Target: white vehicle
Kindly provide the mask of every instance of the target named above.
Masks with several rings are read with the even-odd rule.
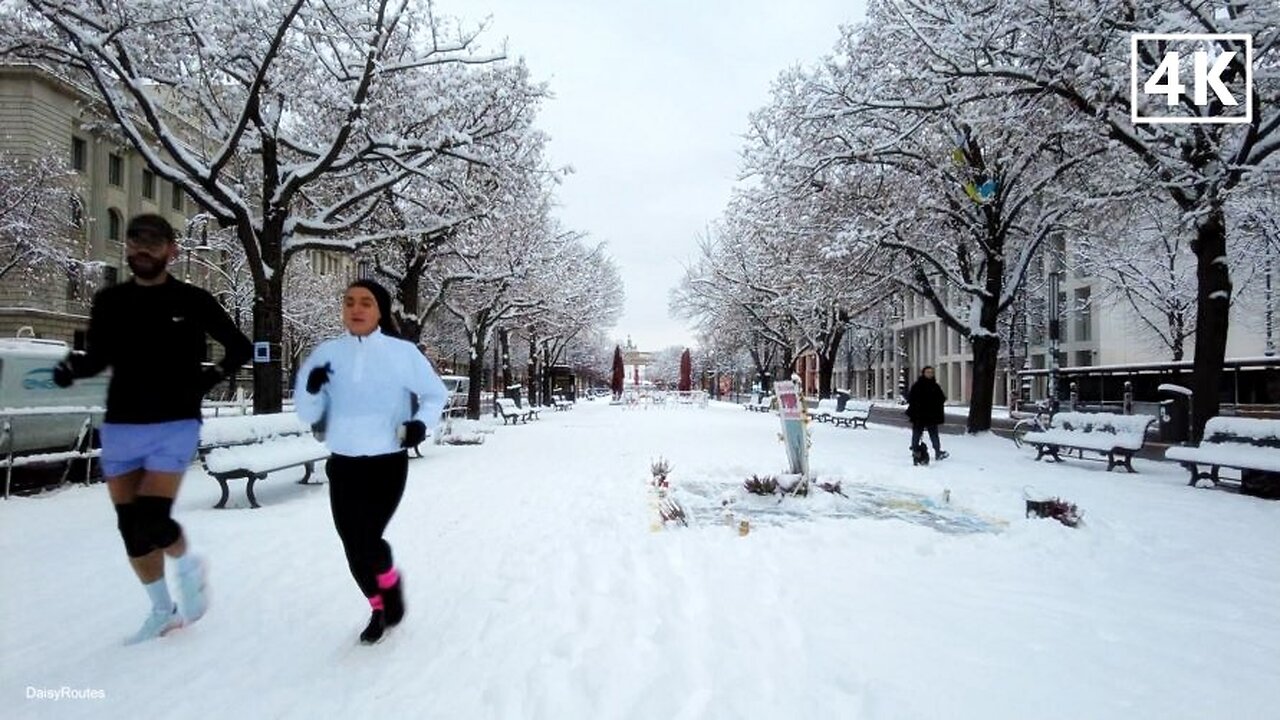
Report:
[[[445,407],[445,414],[450,415],[456,413],[461,414],[457,409],[466,407],[469,390],[469,378],[465,376],[449,375],[442,375],[441,378],[449,394]]]
[[[66,450],[75,442],[85,418],[90,417],[95,428],[101,424],[109,376],[106,372],[96,377],[79,379],[69,388],[59,388],[52,382],[53,367],[67,355],[70,349],[64,342],[31,338],[0,338],[0,457],[38,450]]]

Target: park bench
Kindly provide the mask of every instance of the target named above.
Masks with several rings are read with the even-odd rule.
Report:
[[[833,412],[829,418],[834,425],[854,428],[860,427],[865,429],[873,404],[869,401],[849,400],[842,411]]]
[[[557,395],[553,397],[553,405],[556,411],[566,411],[572,409],[574,404],[573,402],[566,399],[563,396]]]
[[[498,414],[502,417],[505,426],[509,420],[513,424],[520,422],[526,422],[530,419],[536,417],[531,410],[521,408],[512,400],[508,398],[499,398],[495,401]]]
[[[838,402],[836,398],[825,398],[819,400],[817,406],[809,414],[816,422],[830,422],[832,416],[836,411],[838,406]]]
[[[1280,420],[1255,418],[1225,417],[1213,417],[1205,425],[1204,438],[1197,446],[1174,446],[1166,449],[1165,458],[1178,462],[1191,472],[1190,485],[1195,485],[1199,480],[1207,479],[1217,485],[1223,482],[1220,472],[1223,467],[1240,471],[1242,490],[1249,491],[1251,483],[1256,477],[1258,485],[1274,484],[1276,475],[1280,473]],[[1260,487],[1269,496],[1276,491],[1274,487],[1268,490]]]
[[[220,484],[221,496],[214,508],[225,508],[229,497],[228,480],[246,479],[246,495],[252,508],[260,507],[254,493],[254,483],[267,477],[270,473],[295,467],[304,467],[305,474],[298,484],[315,485],[310,480],[316,463],[327,459],[330,454],[327,448],[313,437],[310,429],[293,413],[206,419],[202,426],[198,455],[204,470]]]
[[[763,395],[756,401],[743,404],[748,411],[759,412],[768,412],[772,410],[774,399],[772,395]]]
[[[1052,416],[1048,430],[1028,433],[1023,437],[1023,442],[1033,445],[1037,450],[1037,461],[1048,455],[1056,462],[1063,462],[1060,452],[1064,449],[1075,449],[1082,460],[1084,451],[1097,452],[1107,457],[1107,471],[1122,464],[1130,473],[1136,472],[1131,465],[1132,456],[1144,447],[1147,430],[1155,421],[1155,417],[1143,415],[1122,415],[1106,413],[1062,412]]]

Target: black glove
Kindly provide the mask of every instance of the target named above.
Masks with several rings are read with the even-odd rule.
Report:
[[[52,379],[55,385],[61,388],[68,388],[73,384],[75,377],[74,370],[69,359],[64,359],[55,365],[52,372]]]
[[[306,391],[310,394],[316,394],[329,381],[329,377],[331,370],[329,362],[321,366],[315,368],[309,373],[306,384]]]
[[[201,378],[201,382],[202,396],[208,393],[219,383],[225,379],[225,375],[222,369],[218,365],[202,369]]]
[[[426,434],[426,425],[421,421],[416,419],[403,423],[400,434],[401,440],[400,444],[402,448],[413,448],[425,440]]]

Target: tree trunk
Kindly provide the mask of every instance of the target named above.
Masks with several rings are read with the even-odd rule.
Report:
[[[473,420],[478,420],[480,416],[480,397],[484,371],[483,364],[485,349],[485,333],[479,332],[473,337],[468,369],[469,385],[467,403],[467,418]]]
[[[399,284],[397,289],[399,301],[402,307],[402,311],[399,315],[398,323],[402,338],[417,345],[421,339],[422,327],[418,321],[420,276],[411,265],[409,270]]]
[[[538,356],[535,335],[530,334],[528,353],[526,384],[526,389],[529,407],[536,407]]]
[[[1175,361],[1183,361],[1185,352],[1185,323],[1183,314],[1180,312],[1174,314],[1171,321],[1172,359]]]
[[[550,371],[551,365],[551,352],[549,343],[543,343],[543,356],[541,366],[540,386],[541,394],[541,398],[544,405],[549,405],[552,395],[552,390],[551,385],[552,379],[552,375]]]
[[[270,350],[270,362],[253,362],[254,414],[269,414],[281,412],[283,397],[283,369],[282,365],[283,341],[283,273],[277,272],[258,284],[258,295],[253,307],[254,328],[253,333],[254,342],[266,342]]]
[[[970,338],[973,350],[972,389],[966,430],[971,434],[990,430],[995,381],[1000,343],[999,337],[995,335],[978,335]]]
[[[1202,437],[1205,424],[1219,413],[1222,367],[1225,356],[1229,323],[1229,312],[1232,287],[1226,263],[1226,231],[1221,203],[1215,199],[1209,212],[1202,217],[1197,226],[1193,249],[1196,253],[1198,286],[1193,379],[1193,418],[1192,439],[1197,441]]]
[[[818,353],[819,363],[819,384],[818,388],[819,398],[829,398],[832,394],[832,379],[837,358],[837,351],[830,354]]]
[[[513,383],[513,376],[510,359],[509,333],[505,328],[498,330],[497,334],[498,342],[498,350],[500,355],[501,361],[502,382],[504,389]]]

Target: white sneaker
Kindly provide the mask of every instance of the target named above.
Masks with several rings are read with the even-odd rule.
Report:
[[[206,586],[207,564],[201,556],[193,556],[191,566],[188,572],[178,572],[178,585],[182,614],[186,624],[190,624],[199,620],[205,613],[208,605],[207,600]]]
[[[173,630],[183,626],[183,620],[175,604],[169,611],[152,611],[144,622],[142,626],[136,633],[125,640],[125,645],[132,645],[163,636]]]

